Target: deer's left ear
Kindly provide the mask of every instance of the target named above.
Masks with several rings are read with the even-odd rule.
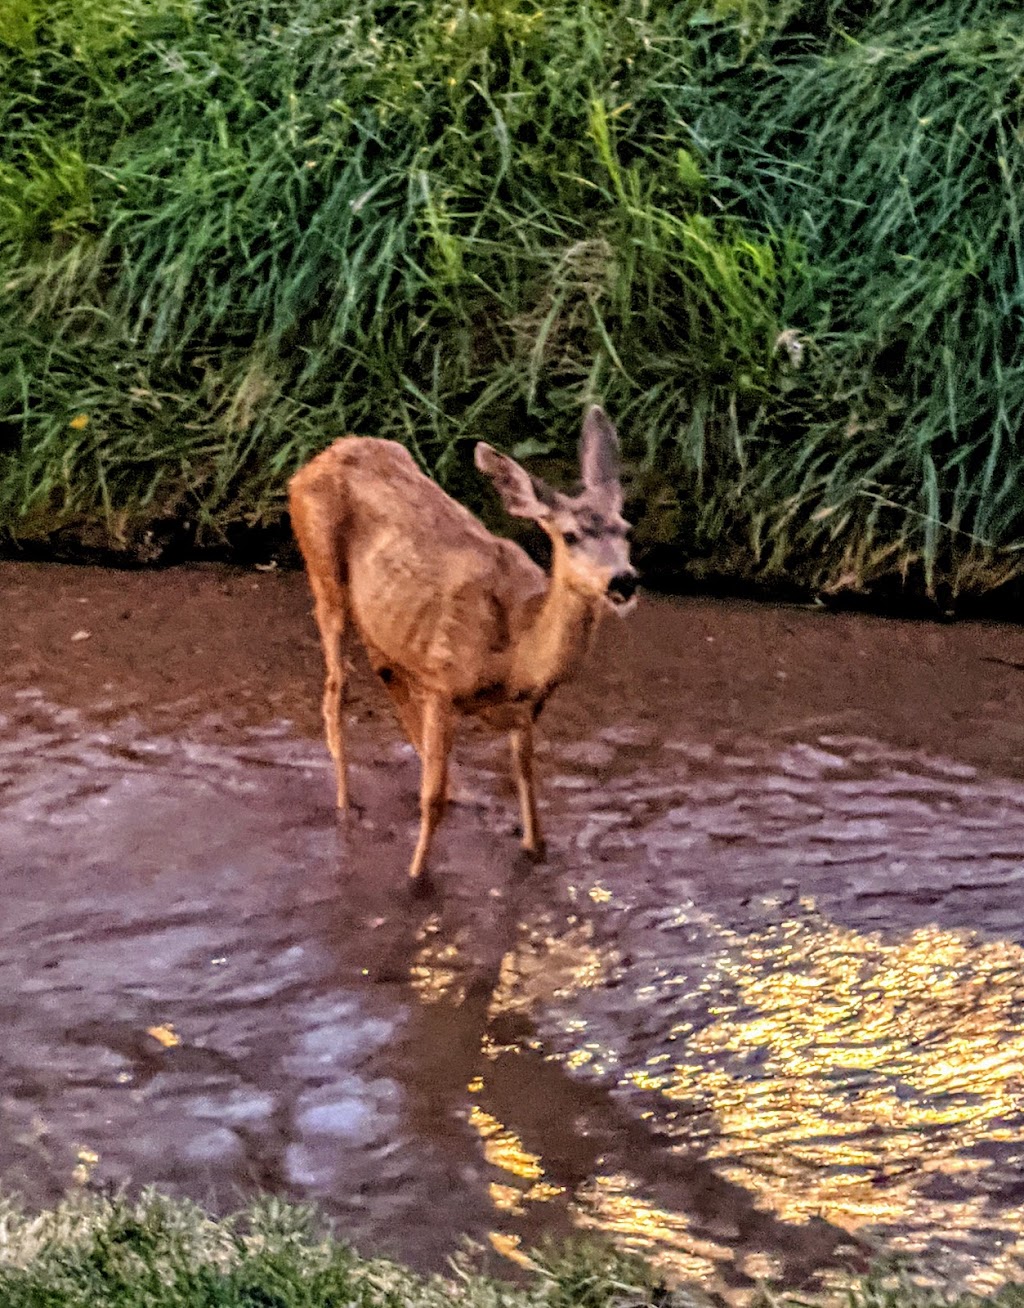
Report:
[[[559,498],[557,493],[539,478],[533,477],[512,458],[500,453],[484,442],[478,442],[475,448],[475,461],[477,468],[491,478],[506,510],[510,515],[531,519],[539,522],[550,518]]]
[[[622,500],[619,467],[619,441],[615,427],[600,406],[594,405],[589,409],[584,418],[580,442],[580,459],[582,480],[587,490],[597,495],[617,512],[621,508]]]

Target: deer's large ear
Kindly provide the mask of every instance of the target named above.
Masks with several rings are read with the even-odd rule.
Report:
[[[550,517],[558,494],[538,478],[533,477],[513,459],[500,453],[484,442],[479,442],[475,448],[475,463],[477,468],[491,478],[507,512],[511,515],[539,521]]]
[[[594,405],[585,414],[580,441],[580,459],[582,479],[587,490],[597,493],[620,509],[622,498],[619,469],[619,441],[615,427],[600,406]]]

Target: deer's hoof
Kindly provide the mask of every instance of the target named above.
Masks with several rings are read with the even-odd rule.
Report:
[[[409,876],[408,883],[410,894],[414,899],[423,899],[431,896],[435,889],[433,881],[425,870],[418,874]]]

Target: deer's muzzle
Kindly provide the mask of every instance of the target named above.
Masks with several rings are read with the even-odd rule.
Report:
[[[637,587],[637,574],[631,570],[616,574],[610,579],[607,589],[608,598],[616,605],[623,605],[629,602],[635,594]]]

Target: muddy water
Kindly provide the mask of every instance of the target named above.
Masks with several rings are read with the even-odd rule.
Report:
[[[439,1268],[465,1235],[506,1256],[550,1233],[595,1229],[724,1291],[766,1274],[794,1280],[852,1261],[880,1239],[977,1286],[1024,1274],[1024,634],[1008,627],[916,625],[792,609],[647,599],[631,621],[606,627],[587,675],[548,709],[540,765],[550,861],[534,869],[517,854],[514,805],[502,743],[470,730],[457,751],[477,805],[453,809],[436,848],[437,896],[411,902],[402,885],[415,828],[416,764],[359,664],[348,709],[356,816],[339,827],[317,720],[320,662],[301,578],[200,568],[145,575],[12,564],[0,567],[0,1013],[0,1183],[42,1204],[73,1184],[150,1183],[226,1207],[257,1188],[319,1201],[358,1246]]]

